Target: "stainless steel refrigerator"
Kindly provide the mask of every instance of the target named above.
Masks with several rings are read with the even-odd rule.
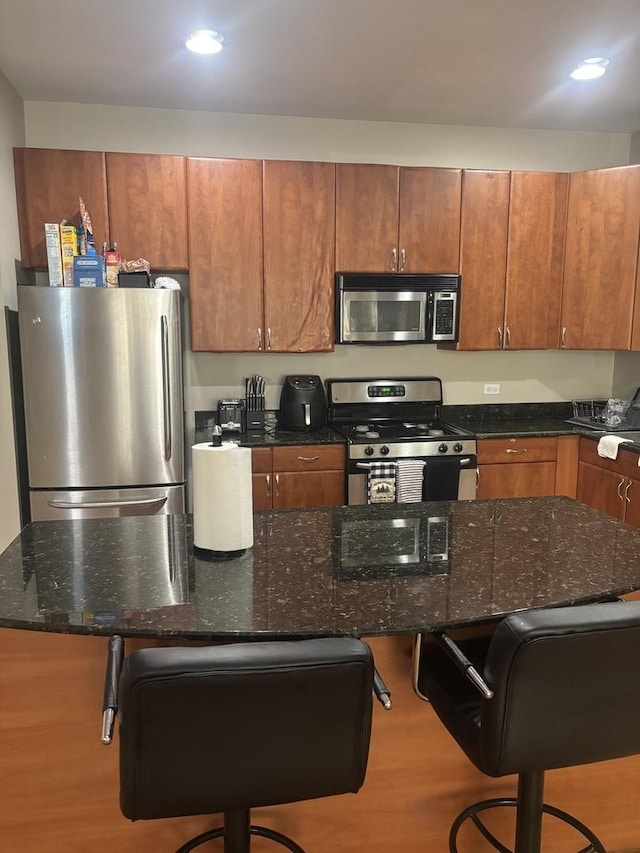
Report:
[[[31,520],[179,513],[185,512],[184,414],[183,403],[181,296],[180,291],[143,288],[63,288],[19,286],[18,304]]]

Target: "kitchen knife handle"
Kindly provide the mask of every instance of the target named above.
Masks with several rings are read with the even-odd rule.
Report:
[[[166,315],[162,315],[161,320],[162,371],[163,405],[164,439],[165,437],[165,459],[170,460],[172,455],[171,407],[170,388],[169,365],[169,348],[168,321]]]

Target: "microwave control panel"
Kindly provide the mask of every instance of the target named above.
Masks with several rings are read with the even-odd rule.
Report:
[[[432,338],[435,341],[455,341],[457,303],[457,293],[453,292],[436,292],[434,295],[434,304]]]

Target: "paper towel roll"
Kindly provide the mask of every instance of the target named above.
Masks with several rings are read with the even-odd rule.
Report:
[[[227,552],[237,552],[253,546],[253,520],[251,450],[231,443],[215,447],[205,442],[192,446],[194,546],[198,549],[223,554]]]

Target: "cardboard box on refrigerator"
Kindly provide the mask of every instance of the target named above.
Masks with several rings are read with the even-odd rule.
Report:
[[[49,281],[50,286],[57,287],[62,287],[64,283],[61,248],[60,233],[60,226],[56,223],[45,223],[45,239],[47,254],[47,258]]]
[[[74,287],[101,287],[105,286],[105,266],[103,257],[96,255],[80,255],[73,258],[74,270]]]
[[[76,226],[64,224],[60,226],[60,237],[64,286],[69,287],[74,287],[74,257],[78,255],[78,239]]]

